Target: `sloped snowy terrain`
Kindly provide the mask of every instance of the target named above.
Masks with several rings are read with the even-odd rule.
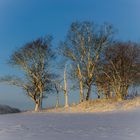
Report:
[[[60,114],[56,113],[52,114],[53,113],[24,113],[16,114],[0,115],[0,140],[140,140],[140,109],[137,109],[137,110],[121,112],[100,113],[88,114],[68,114],[64,113]]]
[[[0,114],[5,114],[12,113],[16,113],[20,112],[20,110],[15,108],[9,107],[11,106],[4,105],[0,105]]]

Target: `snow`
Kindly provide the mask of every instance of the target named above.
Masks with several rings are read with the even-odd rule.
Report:
[[[3,115],[0,115],[0,140],[140,140],[140,109],[135,109],[137,110],[121,112],[100,113],[96,113],[86,114],[82,113],[75,114],[69,113],[71,114],[63,113],[29,113],[31,112],[23,113]]]

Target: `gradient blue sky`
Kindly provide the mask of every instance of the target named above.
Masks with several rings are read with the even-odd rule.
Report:
[[[59,40],[63,39],[66,33],[71,22],[79,20],[86,20],[93,21],[98,24],[101,24],[105,22],[112,23],[117,30],[119,31],[116,37],[122,40],[127,40],[140,41],[140,0],[0,0],[0,76],[11,74],[16,72],[7,65],[6,63],[10,55],[16,48],[29,41],[38,37],[43,36],[47,34],[52,34],[54,37],[55,46]],[[17,88],[7,86],[3,84],[0,87],[0,103],[3,103],[21,107],[26,108],[31,101],[26,101],[26,97],[20,94],[21,90]]]

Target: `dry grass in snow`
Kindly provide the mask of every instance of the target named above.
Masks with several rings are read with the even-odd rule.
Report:
[[[135,97],[137,98],[127,100],[119,101],[118,101],[114,99],[99,99],[87,101],[83,102],[79,104],[72,105],[66,108],[62,107],[48,109],[43,111],[48,112],[54,112],[58,113],[61,112],[66,113],[64,112],[69,113],[78,113],[82,112],[80,113],[87,112],[91,113],[94,112],[103,112],[112,111],[123,110],[127,110],[135,108],[139,106],[140,106],[140,97]]]

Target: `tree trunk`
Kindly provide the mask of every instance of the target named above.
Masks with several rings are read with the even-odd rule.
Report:
[[[107,100],[108,98],[109,93],[108,90],[108,85],[106,84],[104,84],[103,88],[104,96]]]
[[[128,96],[128,92],[129,86],[127,86],[126,89],[126,96]]]
[[[40,97],[40,108],[39,106],[40,110],[43,108],[43,94],[41,92]]]
[[[109,98],[112,99],[113,97],[113,91],[110,90]]]
[[[118,96],[117,99],[117,101],[122,101],[123,100],[122,97]]]
[[[83,102],[84,100],[83,86],[82,76],[79,64],[77,67],[78,69],[78,73],[79,81],[80,95],[80,102]]]
[[[43,107],[43,94],[42,83],[40,82],[39,86],[38,89],[39,87],[40,96],[39,103],[40,101],[39,105],[40,103],[40,111]]]
[[[59,105],[59,89],[58,89],[60,86],[60,84],[58,88],[58,84],[55,83],[56,95],[56,109]]]
[[[65,94],[65,107],[66,107],[70,106],[68,104],[68,96],[69,95]]]
[[[123,97],[121,91],[120,91],[116,93],[117,95],[117,99],[118,101],[122,101],[123,99]]]
[[[68,99],[67,86],[67,81],[66,72],[66,68],[65,66],[64,73],[64,91],[65,103],[65,107],[66,107],[70,106],[68,104]]]
[[[83,102],[84,100],[83,85],[83,83],[80,79],[80,102]]]
[[[91,89],[91,85],[90,85],[87,90],[86,97],[86,101],[88,101],[90,97]]]
[[[101,88],[99,84],[97,84],[97,96],[99,100],[101,97]]]
[[[59,105],[59,93],[57,93],[56,100],[56,109]]]
[[[123,87],[123,92],[124,98],[128,96],[128,86],[126,85],[124,86]]]
[[[40,101],[39,100],[35,102],[35,106],[34,111],[37,112],[40,110]]]

